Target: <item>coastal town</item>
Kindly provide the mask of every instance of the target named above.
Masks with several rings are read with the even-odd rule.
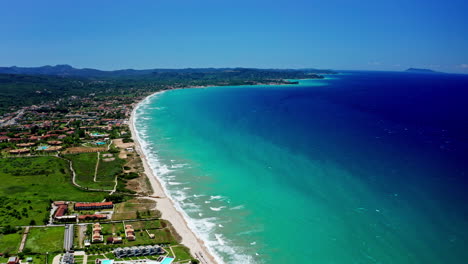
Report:
[[[172,224],[162,216],[156,205],[165,198],[162,190],[155,191],[155,179],[149,179],[131,131],[131,116],[136,104],[151,93],[130,96],[97,96],[93,93],[83,96],[72,96],[40,104],[14,108],[0,116],[0,179],[3,183],[0,189],[0,263],[15,264],[22,263],[75,264],[190,263],[212,263],[207,253],[195,252],[182,244],[182,238]]]
[[[241,68],[221,68],[166,70],[168,69],[104,71],[89,69],[77,69],[67,65],[58,65],[34,68],[0,67],[0,183],[0,263],[90,264],[175,263],[220,263],[220,259],[201,237],[202,231],[189,226],[189,221],[172,199],[168,196],[156,171],[150,166],[140,142],[134,125],[136,110],[141,102],[153,94],[173,89],[198,88],[214,86],[251,85],[295,85],[298,79],[323,79],[322,74],[335,73],[329,70],[272,70]]]

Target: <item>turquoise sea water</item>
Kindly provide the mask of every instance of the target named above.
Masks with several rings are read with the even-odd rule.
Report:
[[[221,263],[288,263],[292,260],[306,263],[467,263],[468,215],[466,187],[466,156],[467,108],[464,103],[467,98],[468,80],[466,76],[354,72],[322,80],[303,80],[299,85],[220,87],[174,90],[153,96],[144,101],[136,111],[136,127],[152,167],[157,172],[171,196],[185,213],[191,226],[206,242]]]

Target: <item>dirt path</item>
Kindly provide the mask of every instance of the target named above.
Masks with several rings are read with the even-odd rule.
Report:
[[[29,231],[29,226],[25,228],[22,239],[20,246],[18,250],[19,254],[20,253],[23,251],[27,238]]]
[[[86,225],[78,225],[78,240],[80,248],[84,248],[83,247],[84,234],[86,230]]]
[[[98,165],[99,167],[100,157],[100,152],[97,152],[97,160],[95,168],[94,178],[94,182],[97,182],[96,177],[97,179]]]
[[[72,161],[59,156],[55,156],[58,158],[65,160],[69,162],[69,166],[70,170],[72,173],[72,184],[79,188],[84,189],[82,190],[98,191],[107,192],[111,192],[114,190],[109,190],[97,189],[84,187],[76,183],[76,173],[74,169],[73,170],[73,165]],[[97,168],[96,169],[97,171]],[[96,175],[95,176],[96,178]]]

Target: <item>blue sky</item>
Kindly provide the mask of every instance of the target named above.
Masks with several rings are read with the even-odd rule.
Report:
[[[303,0],[164,0],[131,1],[105,0],[50,0],[46,1],[28,0],[0,1],[0,66],[33,66],[63,64],[100,69],[146,68],[226,67],[295,68],[309,67],[338,69],[401,70],[410,67],[423,67],[442,71],[468,73],[468,1],[455,0],[435,1],[427,0],[423,1],[399,0],[386,1],[374,0],[346,1],[329,0],[325,1]]]

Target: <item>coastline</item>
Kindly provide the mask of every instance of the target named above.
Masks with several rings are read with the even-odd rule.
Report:
[[[159,178],[151,168],[141,145],[140,139],[137,133],[135,125],[135,118],[136,110],[142,102],[158,94],[165,92],[166,91],[159,91],[146,97],[137,103],[133,109],[129,120],[129,124],[134,142],[135,142],[135,150],[140,155],[144,168],[144,172],[149,180],[153,191],[152,195],[154,200],[156,201],[156,207],[162,214],[161,218],[169,221],[182,239],[182,244],[189,248],[192,255],[200,261],[200,263],[209,264],[214,264],[218,263],[213,255],[206,246],[204,241],[196,235],[196,233],[191,229],[182,213],[177,209],[174,201],[168,196],[166,191],[161,183]]]

